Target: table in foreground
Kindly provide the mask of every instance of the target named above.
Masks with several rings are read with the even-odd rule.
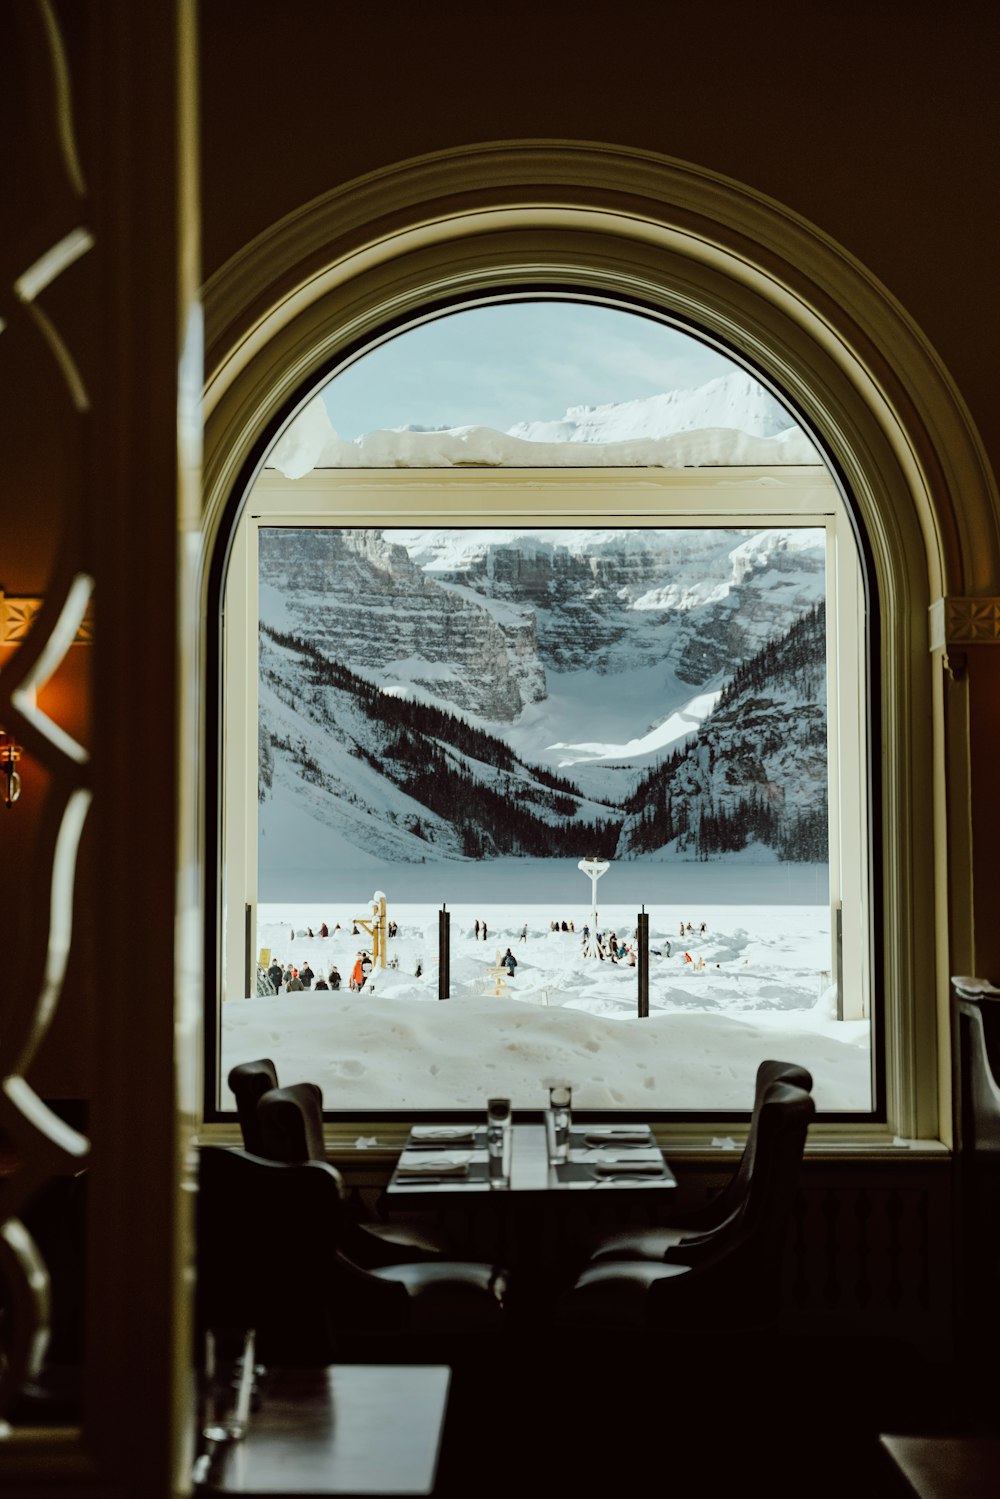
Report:
[[[879,1442],[917,1499],[985,1499],[1000,1492],[1000,1439],[902,1436],[882,1435]]]
[[[245,1438],[226,1447],[210,1478],[197,1489],[200,1494],[243,1494],[268,1499],[294,1494],[342,1496],[423,1496],[433,1492],[450,1380],[450,1369],[442,1365],[407,1366],[342,1364],[327,1368],[275,1370],[268,1376],[260,1409],[252,1415]]]

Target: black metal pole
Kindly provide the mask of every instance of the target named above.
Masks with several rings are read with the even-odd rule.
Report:
[[[252,947],[253,924],[252,919],[252,907],[250,903],[245,903],[245,930],[244,934],[245,952],[245,993],[247,997],[253,997],[256,992],[256,985],[254,981],[254,973]]]
[[[450,913],[446,911],[446,906],[442,905],[439,916],[439,1000],[450,998]]]
[[[647,1018],[649,1013],[649,955],[648,916],[644,909],[637,918],[638,938],[638,1018]]]

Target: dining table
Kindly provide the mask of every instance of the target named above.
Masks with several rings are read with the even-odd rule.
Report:
[[[500,1186],[491,1181],[485,1123],[421,1123],[412,1127],[385,1192],[382,1207],[388,1216],[425,1219],[429,1230],[449,1244],[450,1259],[488,1261],[506,1268],[516,1279],[521,1317],[541,1316],[583,1263],[590,1245],[615,1229],[640,1226],[665,1215],[678,1183],[648,1123],[617,1119],[611,1122],[574,1121],[569,1132],[567,1160],[550,1165],[545,1123],[513,1122],[510,1127],[509,1178]]]
[[[510,1124],[509,1176],[500,1182],[491,1176],[485,1124],[423,1124],[413,1126],[387,1186],[387,1206],[406,1203],[410,1206],[452,1204],[485,1195],[498,1201],[543,1196],[550,1200],[587,1193],[659,1194],[676,1188],[677,1182],[647,1123],[619,1121],[611,1124],[578,1122],[571,1127],[566,1161],[550,1164],[545,1126],[537,1123]]]

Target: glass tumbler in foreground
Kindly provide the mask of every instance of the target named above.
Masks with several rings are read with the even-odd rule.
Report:
[[[571,1121],[571,1088],[567,1085],[556,1085],[549,1088],[550,1106],[545,1115],[546,1138],[549,1164],[556,1165],[566,1162],[569,1156]]]
[[[511,1103],[508,1098],[493,1098],[488,1100],[486,1137],[489,1184],[491,1188],[506,1188],[510,1186],[512,1140]]]

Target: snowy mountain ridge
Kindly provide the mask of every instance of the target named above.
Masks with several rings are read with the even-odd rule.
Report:
[[[823,862],[827,855],[827,736],[825,607],[821,600],[780,636],[774,638],[737,668],[694,737],[641,779],[630,797],[617,857],[711,857],[737,853],[755,844],[778,851],[783,859]]]
[[[262,868],[287,859],[289,834],[299,840],[299,855],[310,868],[321,845],[330,863],[351,865],[358,861],[435,862],[498,857],[567,857],[586,852],[621,859],[701,859],[744,856],[823,863],[827,836],[827,791],[824,610],[820,603],[740,666],[692,737],[633,784],[618,806],[590,800],[570,778],[527,763],[503,741],[450,712],[388,695],[302,638],[266,629],[261,634],[260,832]]]
[[[734,816],[741,800],[787,795],[787,810],[825,798],[825,728],[816,727],[824,681],[821,654],[790,677],[787,646],[824,597],[823,532],[805,529],[517,533],[279,527],[260,531],[260,689],[262,861],[292,836],[356,856],[410,862],[593,850],[638,857],[672,843],[681,857],[699,857],[710,835],[741,848],[725,825],[714,835],[712,818]],[[686,808],[682,826],[655,825],[659,842],[649,841],[662,801],[662,756],[696,735],[696,750],[671,756],[671,774],[684,774],[668,795]],[[796,848],[788,816],[769,821],[755,809],[762,844]],[[764,695],[745,696],[746,672],[756,681],[762,670],[776,676]],[[637,793],[635,776],[652,768],[648,787]]]
[[[304,637],[388,690],[451,708],[498,730],[533,761],[563,763],[573,739],[623,746],[722,684],[733,667],[809,608],[824,591],[823,532],[775,527],[749,533],[734,528],[510,531],[453,528],[265,528],[260,535],[260,618],[272,628]],[[574,682],[594,684],[582,703],[583,721],[563,695],[577,696]],[[640,701],[632,701],[631,685],[641,683]]]
[[[571,406],[559,420],[521,421],[504,432],[480,426],[424,427],[415,424],[364,433],[355,440],[344,439],[334,428],[321,394],[311,399],[273,446],[266,463],[291,479],[301,478],[317,468],[496,466],[622,466],[679,467],[710,465],[815,465],[821,462],[818,451],[782,405],[748,372],[736,369],[701,386],[596,406]]]
[[[569,407],[562,418],[555,421],[522,421],[507,429],[509,436],[536,442],[604,443],[668,437],[679,433],[711,429],[729,429],[766,439],[799,429],[785,408],[747,371],[736,369],[693,389],[678,389],[627,401]]]

